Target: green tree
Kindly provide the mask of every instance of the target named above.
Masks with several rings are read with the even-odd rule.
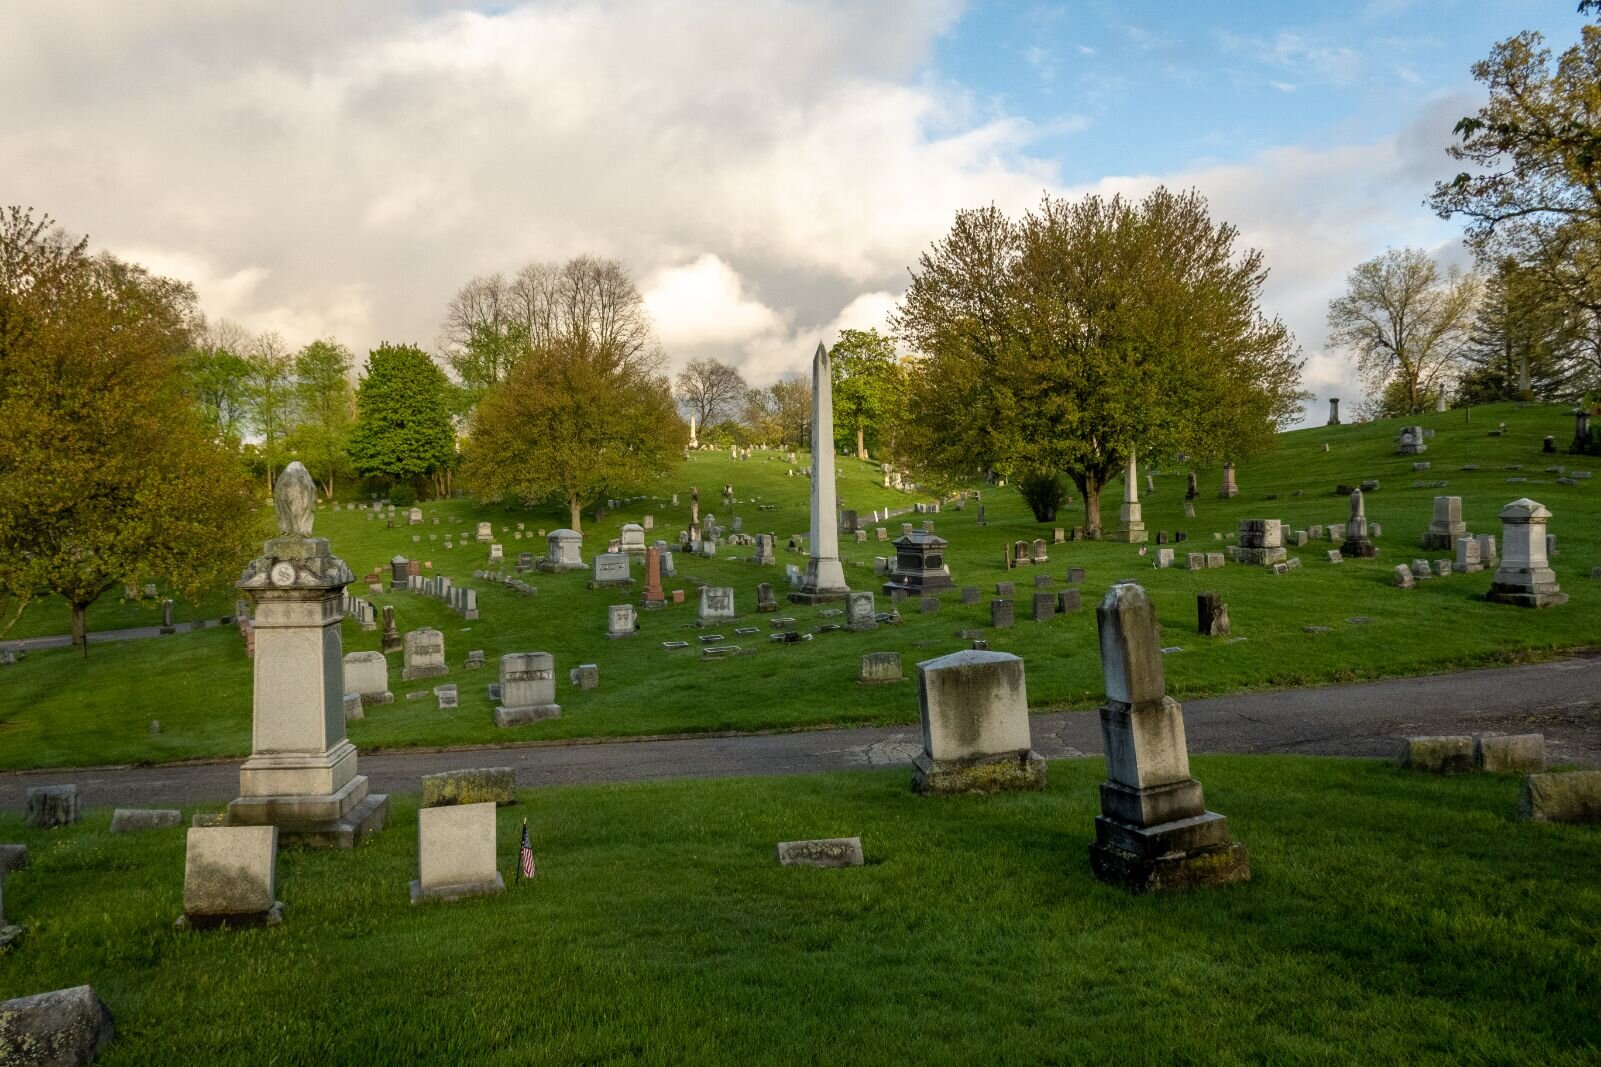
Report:
[[[265,465],[265,476],[269,493],[278,473],[285,464],[282,460],[284,442],[294,426],[293,357],[277,332],[267,332],[255,338],[246,361],[249,369],[248,387],[252,426],[260,439],[259,450]]]
[[[354,358],[349,350],[332,339],[313,341],[296,355],[293,362],[296,424],[291,436],[291,443],[309,472],[321,485],[324,496],[331,501],[334,497],[336,477],[349,470],[348,441],[353,419],[353,392],[349,377]]]
[[[1211,221],[1203,197],[1158,189],[1139,202],[1093,196],[1074,202],[1049,197],[1015,223],[993,206],[959,213],[949,234],[923,255],[893,319],[898,333],[917,354],[907,372],[908,413],[899,447],[916,458],[924,481],[953,480],[988,471],[1017,480],[1064,472],[1083,494],[1086,529],[1100,532],[1099,494],[1135,454],[1234,458],[1268,446],[1275,431],[1299,411],[1299,366],[1292,337],[1280,321],[1265,319],[1258,305],[1266,273],[1259,250],[1236,250],[1236,228]]]
[[[892,338],[884,336],[875,329],[861,330],[845,329],[830,352],[833,370],[833,397],[836,444],[844,447],[854,446],[858,459],[867,460],[869,444],[876,453],[889,443],[889,435],[901,412],[905,394],[903,377]]]
[[[581,530],[581,509],[602,499],[642,488],[651,480],[674,470],[688,442],[688,427],[678,415],[668,379],[655,374],[652,363],[585,339],[563,338],[532,350],[504,381],[487,392],[473,414],[463,456],[463,481],[483,500],[514,498],[526,503],[552,501],[567,506],[571,529]]]
[[[348,452],[356,472],[362,476],[387,478],[393,483],[413,483],[426,475],[434,479],[436,492],[443,492],[455,451],[455,437],[449,410],[450,385],[443,371],[418,346],[382,344],[371,352],[356,392],[357,419],[349,434]]]
[[[1478,276],[1453,269],[1443,272],[1426,252],[1412,248],[1392,249],[1355,267],[1348,276],[1346,293],[1328,305],[1329,345],[1352,352],[1369,397],[1368,406],[1383,417],[1418,413],[1457,378],[1468,346],[1480,291]]]
[[[1465,221],[1467,241],[1486,267],[1510,258],[1558,296],[1569,309],[1593,321],[1601,317],[1601,48],[1601,26],[1583,26],[1579,42],[1562,52],[1555,62],[1539,33],[1525,32],[1494,45],[1488,58],[1473,65],[1473,76],[1488,88],[1488,102],[1474,115],[1461,119],[1454,130],[1461,140],[1447,150],[1452,158],[1471,167],[1449,181],[1437,183],[1429,202],[1443,218],[1459,217]],[[1581,5],[1580,10],[1595,14],[1593,5]]]
[[[251,368],[247,358],[251,342],[247,333],[236,324],[223,320],[214,324],[202,322],[194,332],[195,340],[182,361],[189,390],[203,416],[221,438],[237,446],[249,425],[251,409]]]
[[[1562,300],[1533,274],[1520,268],[1516,262],[1507,258],[1487,280],[1463,358],[1467,368],[1462,378],[1457,400],[1469,404],[1509,400],[1566,400],[1584,392],[1578,383],[1580,340]]]
[[[106,591],[123,583],[160,578],[191,599],[237,575],[258,520],[247,479],[231,449],[221,444],[187,395],[182,365],[198,317],[192,289],[106,255],[89,256],[85,242],[71,242],[30,213],[14,207],[0,219],[0,590],[21,601],[44,593],[59,595],[71,606],[73,642],[87,654],[86,609]]]
[[[738,405],[748,391],[748,387],[743,378],[735,368],[710,358],[691,360],[676,378],[677,397],[685,409],[695,417],[698,426],[704,430],[733,415]]]

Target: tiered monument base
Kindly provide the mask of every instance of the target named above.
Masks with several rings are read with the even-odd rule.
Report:
[[[1027,751],[974,760],[954,760],[934,759],[925,751],[914,758],[913,791],[925,795],[979,794],[1009,791],[1043,791],[1047,784],[1047,763],[1036,751]]]
[[[337,772],[338,764],[331,768],[302,768],[296,771],[284,766],[261,766],[273,758],[255,757],[241,768],[241,787],[258,790],[229,803],[227,818],[228,825],[270,825],[278,827],[280,844],[335,848],[352,848],[365,837],[387,827],[388,795],[370,794],[366,775],[353,775],[330,793],[268,792],[264,790],[291,788],[294,777],[308,778]],[[322,784],[307,781],[307,785],[320,788]],[[354,747],[349,754],[353,770]]]
[[[1098,879],[1135,892],[1178,890],[1248,881],[1250,876],[1247,851],[1242,844],[1229,838],[1226,817],[1212,811],[1200,815],[1142,827],[1099,815],[1096,820],[1097,841],[1090,846],[1091,869]],[[1199,783],[1191,782],[1195,789],[1199,793]],[[1103,785],[1103,806],[1106,799]]]

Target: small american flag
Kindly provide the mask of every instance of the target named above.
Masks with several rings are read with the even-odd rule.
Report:
[[[536,874],[535,862],[526,817],[522,824],[522,831],[519,855],[519,880],[523,878],[533,879]]]

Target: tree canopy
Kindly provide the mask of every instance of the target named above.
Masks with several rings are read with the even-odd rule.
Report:
[[[190,401],[182,365],[198,318],[192,289],[106,255],[89,256],[86,241],[73,242],[27,211],[13,207],[0,218],[0,588],[21,599],[49,592],[63,597],[71,605],[74,642],[86,652],[87,607],[116,584],[160,578],[191,598],[235,576],[248,552],[258,518],[245,472]]]
[[[695,418],[699,427],[708,428],[738,413],[749,387],[736,368],[710,358],[691,360],[676,378],[676,391],[678,400]]]
[[[353,391],[348,378],[354,358],[346,347],[331,339],[323,339],[307,344],[293,360],[295,423],[290,435],[291,447],[310,473],[321,485],[325,497],[333,499],[337,477],[351,470],[347,447],[353,419]]]
[[[904,406],[904,382],[893,339],[873,330],[844,329],[830,352],[833,375],[833,401],[836,444],[853,446],[859,459],[867,459],[869,444],[877,452],[887,445]]]
[[[486,393],[473,414],[463,456],[463,480],[483,500],[515,498],[525,503],[556,502],[568,507],[570,528],[581,531],[581,509],[602,499],[636,490],[677,467],[688,441],[688,427],[679,416],[667,379],[655,373],[655,361],[587,337],[564,337],[536,347],[501,382]]]
[[[1237,229],[1211,220],[1203,197],[1158,188],[1140,202],[1093,196],[1074,202],[1049,197],[1015,223],[993,206],[959,212],[950,232],[923,255],[894,317],[895,328],[915,354],[907,373],[908,412],[900,449],[925,471],[925,479],[967,477],[984,470],[1012,478],[1064,472],[1084,494],[1086,528],[1098,532],[1100,489],[1124,469],[1131,454],[1235,457],[1263,448],[1298,409],[1300,363],[1289,330],[1258,308],[1266,271],[1259,250],[1236,251]]]
[[[395,483],[412,483],[425,476],[434,477],[436,490],[442,490],[444,477],[455,457],[455,434],[450,416],[449,383],[443,371],[418,346],[382,344],[371,352],[356,392],[357,419],[349,434],[348,452],[354,469],[363,476],[386,478]]]

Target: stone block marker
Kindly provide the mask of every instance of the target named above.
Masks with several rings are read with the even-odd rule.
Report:
[[[13,871],[27,869],[30,865],[30,856],[27,846],[22,844],[0,844],[0,880]]]
[[[599,675],[598,664],[581,664],[570,670],[569,675],[571,684],[582,690],[591,690],[598,686]]]
[[[345,692],[342,699],[342,712],[345,723],[364,719],[365,713],[361,695],[353,692]]]
[[[1032,607],[1032,617],[1035,622],[1046,622],[1054,618],[1057,612],[1057,595],[1051,592],[1037,592],[1033,594]]]
[[[89,984],[0,1002],[0,1065],[88,1065],[115,1037],[114,1019],[105,1004]]]
[[[76,785],[57,785],[27,788],[25,825],[36,828],[52,828],[70,825],[79,821],[80,815],[79,799]]]
[[[1011,599],[995,599],[990,602],[991,614],[991,625],[995,628],[1010,628],[1014,622],[1014,605]]]
[[[901,681],[903,676],[900,652],[889,651],[865,654],[861,657],[858,683],[866,685],[876,685]]]
[[[126,833],[178,827],[181,823],[181,813],[175,809],[118,809],[114,811],[110,826],[110,833]]]
[[[1044,760],[1032,750],[1023,659],[1008,653],[966,650],[918,663],[918,686],[924,750],[914,760],[913,790],[922,794],[982,793],[1044,790],[1048,771]]]
[[[1503,524],[1501,543],[1503,554],[1486,597],[1490,601],[1528,607],[1545,607],[1563,605],[1569,598],[1560,589],[1548,561],[1548,543],[1545,530],[1552,513],[1539,503],[1526,497],[1507,504],[1499,514]]]
[[[1524,735],[1476,736],[1474,740],[1474,760],[1477,767],[1489,773],[1537,773],[1546,771],[1545,739],[1541,733]]]
[[[281,921],[283,905],[275,900],[276,880],[277,826],[246,826],[192,827],[188,829],[182,915],[179,926],[196,926],[274,924]]]
[[[780,865],[831,868],[862,866],[864,861],[863,853],[859,837],[780,842],[776,847],[776,857]]]
[[[445,659],[444,635],[440,631],[430,628],[423,628],[405,633],[404,644],[404,662],[402,677],[404,681],[408,681],[446,675],[449,671]]]
[[[483,802],[421,809],[418,818],[419,850],[419,878],[410,884],[410,897],[413,904],[429,900],[448,900],[505,892],[504,880],[496,868],[495,803]]]
[[[1114,584],[1096,610],[1107,702],[1100,710],[1108,776],[1101,788],[1101,813],[1095,820],[1096,840],[1090,847],[1090,865],[1097,879],[1137,892],[1182,889],[1239,882],[1250,878],[1246,848],[1229,837],[1226,817],[1205,809],[1202,787],[1190,774],[1181,705],[1166,694],[1161,639],[1154,604],[1141,586],[1127,581]]]
[[[561,710],[555,699],[554,657],[546,652],[509,653],[500,658],[501,705],[494,712],[496,725],[504,728],[559,717]]]
[[[508,767],[457,770],[424,775],[421,780],[421,807],[425,808],[482,803],[509,805],[517,802],[514,770]]]
[[[1523,820],[1575,823],[1601,823],[1601,771],[1589,770],[1560,773],[1529,774],[1525,779],[1518,817]]]
[[[1402,768],[1440,774],[1468,773],[1475,769],[1474,738],[1468,735],[1443,736],[1407,738],[1403,743],[1396,759]]]

